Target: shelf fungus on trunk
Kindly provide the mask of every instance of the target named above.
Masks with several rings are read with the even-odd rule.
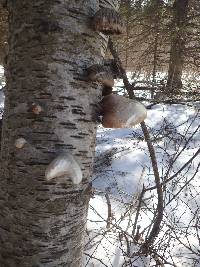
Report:
[[[101,103],[102,113],[102,125],[106,128],[130,128],[135,125],[141,123],[145,119],[147,115],[147,111],[144,105],[139,102],[135,100],[129,99],[122,96],[116,95],[111,94],[111,95],[106,96],[102,99]]]
[[[113,9],[107,8],[100,8],[96,13],[93,18],[93,26],[94,30],[101,32],[107,35],[116,34],[121,34],[123,33],[125,28],[124,25],[124,24],[118,12]]]
[[[82,179],[82,172],[80,166],[71,154],[67,153],[68,154],[62,154],[55,158],[48,166],[45,173],[46,180],[48,181],[52,179],[59,178],[69,179],[74,183],[72,184],[77,184],[81,183]]]
[[[112,74],[109,68],[102,65],[96,64],[91,66],[87,69],[87,71],[89,80],[99,82],[106,86],[110,87],[114,86],[114,79]]]
[[[113,88],[109,86],[105,86],[105,84],[102,89],[102,96],[106,96],[112,94],[112,92]]]
[[[20,137],[21,138],[16,139],[15,143],[15,147],[19,149],[23,148],[24,146],[27,142],[24,138]]]

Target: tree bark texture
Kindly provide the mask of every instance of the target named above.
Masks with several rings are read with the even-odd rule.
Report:
[[[171,37],[171,43],[170,58],[168,74],[167,88],[170,93],[174,93],[179,92],[179,91],[182,87],[182,76],[184,60],[185,37],[186,30],[186,26],[189,0],[175,0],[173,7],[173,29]]]
[[[99,9],[99,5],[114,6],[119,2],[114,0],[100,2],[96,0],[39,0],[35,1],[25,0],[8,0],[9,22],[9,52],[7,66],[7,83],[2,135],[0,191],[0,267],[70,266],[77,267],[81,266],[84,241],[84,233],[87,216],[88,204],[90,196],[90,180],[94,156],[96,127],[95,122],[92,121],[94,106],[99,100],[101,93],[101,86],[97,83],[88,81],[85,72],[86,68],[94,64],[102,63],[108,37],[93,31],[91,27],[91,19],[95,12]],[[72,154],[81,167],[83,175],[83,182],[79,185],[73,185],[71,181],[66,179],[65,183],[59,183],[57,179],[46,181],[44,176],[47,165],[57,156],[66,152]],[[18,138],[24,138],[27,142],[22,149],[15,148],[15,143]],[[31,109],[35,103],[42,108],[41,114],[34,114]]]
[[[0,65],[4,65],[5,64],[5,60],[4,60],[7,53],[7,12],[5,8],[3,8],[3,6],[1,2],[3,0],[0,0]]]

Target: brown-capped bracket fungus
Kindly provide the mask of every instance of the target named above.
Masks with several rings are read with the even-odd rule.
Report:
[[[109,68],[103,65],[97,64],[90,66],[87,70],[88,79],[91,81],[103,83],[101,84],[108,87],[113,87],[114,85],[114,79],[112,74]]]
[[[57,179],[57,181],[63,182],[67,180],[71,180],[75,185],[80,184],[82,180],[82,172],[80,167],[78,163],[72,155],[68,153],[63,153],[55,158],[47,167],[45,174],[46,180],[49,181],[53,179]]]
[[[101,104],[102,112],[102,123],[103,127],[108,128],[130,128],[135,125],[141,123],[147,116],[147,111],[144,105],[137,101],[122,96],[111,94],[109,95],[104,97],[100,103]]]
[[[115,59],[109,58],[104,60],[104,67],[108,68],[110,72],[111,73],[112,73],[113,80],[114,79],[118,79],[118,78],[122,79],[122,76],[118,67],[116,63]],[[108,86],[104,85],[102,89],[102,96],[106,96],[113,93],[113,88],[110,86]]]
[[[104,84],[102,91],[102,96],[106,96],[112,94],[112,92],[113,88],[108,86],[105,86]]]
[[[100,8],[96,13],[93,18],[92,24],[95,31],[98,31],[103,33],[104,34],[108,35],[117,34],[121,34],[125,31],[125,27],[123,21],[120,16],[118,12],[113,9],[102,7],[104,8]]]

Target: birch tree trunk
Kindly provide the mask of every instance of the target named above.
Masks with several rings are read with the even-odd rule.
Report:
[[[26,0],[8,0],[9,22],[9,52],[7,66],[7,82],[5,106],[2,135],[0,191],[0,266],[4,267],[69,266],[77,267],[81,266],[84,241],[84,233],[91,187],[90,180],[95,148],[96,124],[92,121],[94,105],[99,101],[101,93],[100,85],[87,81],[85,74],[85,69],[93,64],[102,63],[107,42],[107,38],[91,29],[91,18],[99,8],[99,0],[38,0],[34,1]],[[44,175],[47,165],[57,156],[66,152],[72,154],[81,167],[83,175],[83,182],[79,185],[73,185],[70,180],[60,184],[56,179],[47,182]],[[20,149],[16,148],[15,143],[18,138],[24,138],[27,143]],[[105,0],[100,4],[116,6],[118,0]],[[41,106],[42,110],[40,114],[33,114],[32,109],[35,104]]]

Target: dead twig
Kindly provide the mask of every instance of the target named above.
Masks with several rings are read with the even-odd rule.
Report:
[[[108,211],[107,224],[106,228],[109,229],[110,229],[110,227],[112,219],[112,213],[111,202],[109,196],[108,192],[107,194],[106,192],[105,196],[107,203]]]
[[[192,162],[200,153],[200,147],[196,152],[182,167],[173,175],[167,179],[166,179],[164,183],[161,183],[161,186],[165,185],[176,177],[191,163],[192,163]],[[146,187],[145,192],[156,189],[156,186],[152,186],[152,187],[147,188]]]
[[[150,137],[148,130],[144,121],[143,123],[142,121],[141,126],[148,148],[152,165],[153,170],[155,179],[156,189],[157,189],[158,201],[156,213],[157,213],[153,224],[152,229],[146,241],[143,245],[141,250],[145,253],[149,251],[149,249],[152,245],[160,230],[160,226],[162,221],[164,209],[163,198],[163,193],[159,175],[157,163],[155,151],[152,143]],[[122,76],[124,84],[125,87],[128,93],[130,99],[134,99],[134,87],[130,84],[125,71],[123,67],[117,52],[115,48],[111,39],[110,37],[108,44],[109,48],[114,59]]]
[[[135,221],[133,227],[132,234],[134,238],[136,228],[139,215],[139,213],[141,208],[142,200],[144,195],[145,189],[143,184],[143,188],[141,194],[140,192],[139,202],[137,208],[135,219]]]
[[[108,265],[107,265],[100,259],[94,256],[89,255],[91,254],[85,253],[83,254],[85,255],[91,259],[95,259],[95,260],[100,262],[103,266],[108,267]],[[84,265],[87,266],[87,265],[88,264]]]

